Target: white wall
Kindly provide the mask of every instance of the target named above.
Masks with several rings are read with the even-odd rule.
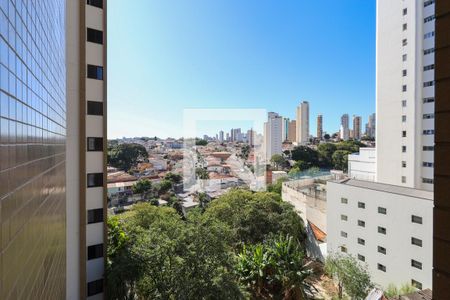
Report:
[[[421,282],[424,288],[431,288],[432,282],[432,214],[433,204],[431,192],[417,191],[421,196],[425,196],[427,199],[408,196],[404,194],[383,191],[393,187],[370,182],[368,189],[335,182],[327,182],[327,211],[332,213],[327,214],[327,246],[329,252],[340,252],[340,246],[347,247],[348,253],[356,256],[360,254],[365,256],[368,267],[374,282],[384,287],[392,283],[398,286],[405,283],[411,283],[411,279]],[[411,215],[422,216],[423,224],[411,223]],[[411,244],[411,236],[422,240],[424,246],[420,247]],[[411,258],[422,263],[422,271],[411,266]],[[384,272],[377,269],[377,263],[385,265],[388,271]],[[386,227],[387,235],[378,233],[378,226]],[[386,215],[378,213],[378,206],[388,209]],[[387,249],[387,255],[379,253],[377,247],[381,246]],[[362,238],[366,241],[364,246],[357,243],[357,238]],[[365,221],[366,225],[364,228],[357,225],[358,220]],[[365,202],[365,209],[358,208],[358,201]],[[341,204],[341,197],[349,199],[347,204]],[[341,221],[341,215],[348,215],[348,221]],[[341,231],[347,232],[347,238],[341,237]]]
[[[359,153],[352,154],[348,156],[348,176],[354,179],[372,181],[376,181],[376,148],[361,148]]]

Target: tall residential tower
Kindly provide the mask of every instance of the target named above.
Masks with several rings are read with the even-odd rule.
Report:
[[[302,101],[297,108],[296,117],[296,123],[297,127],[296,134],[296,142],[299,144],[304,144],[308,142],[309,140],[309,103],[306,101]]]

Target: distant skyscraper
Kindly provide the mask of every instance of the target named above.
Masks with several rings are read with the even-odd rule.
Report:
[[[348,140],[350,135],[349,126],[349,115],[347,114],[343,114],[341,117],[340,136],[341,139],[344,140]]]
[[[224,141],[224,131],[220,130],[222,131],[219,131],[219,138],[218,138],[221,143]]]
[[[282,140],[283,142],[287,140],[288,139],[289,131],[289,125],[290,121],[289,118],[287,118],[283,117],[282,124]]]
[[[374,138],[376,133],[376,114],[374,113],[370,115],[369,116],[369,117],[367,125],[368,128],[366,133],[369,137]]]
[[[229,142],[230,140],[230,133],[226,133],[226,141]]]
[[[283,124],[282,120],[283,118],[276,113],[272,112],[268,112],[268,121],[264,125],[264,138],[266,158],[268,161],[275,154],[282,154],[282,124]]]
[[[250,146],[254,146],[255,138],[255,131],[254,133],[253,129],[249,129],[247,132],[247,141]]]
[[[317,137],[320,141],[323,137],[323,117],[320,113],[317,117]]]
[[[296,142],[299,144],[304,144],[308,142],[309,140],[309,104],[306,100],[300,103],[301,104],[297,107],[296,122],[297,120]]]
[[[353,123],[352,138],[356,140],[360,140],[361,138],[361,137],[362,120],[360,116],[355,116],[354,114],[353,119]]]
[[[292,142],[296,141],[296,133],[297,129],[296,124],[296,120],[292,120],[289,122],[288,133],[288,139],[291,143]]]

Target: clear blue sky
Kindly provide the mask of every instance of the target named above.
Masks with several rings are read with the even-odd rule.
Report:
[[[375,0],[211,0],[136,0],[128,1],[114,0],[108,2],[108,132],[109,138],[139,136],[177,137],[182,135],[183,108],[260,108],[277,112],[286,117],[295,118],[296,105],[302,100],[310,101],[310,132],[315,135],[317,113],[322,113],[324,117],[324,130],[328,132],[338,131],[340,116],[344,113],[361,115],[365,124],[368,115],[375,111]]]

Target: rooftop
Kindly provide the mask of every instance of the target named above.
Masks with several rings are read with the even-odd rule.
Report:
[[[395,194],[408,196],[433,201],[433,192],[406,187],[393,185],[382,183],[377,182],[365,181],[353,179],[346,179],[339,181],[333,181],[334,183],[343,184],[356,187],[391,193]]]

